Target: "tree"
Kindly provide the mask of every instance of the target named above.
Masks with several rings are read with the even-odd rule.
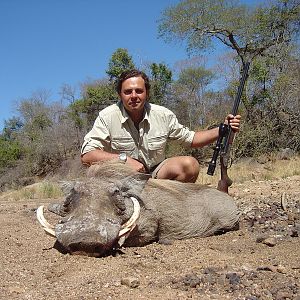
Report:
[[[164,11],[159,27],[160,36],[169,41],[173,39],[186,40],[188,45],[188,49],[192,51],[205,50],[213,45],[213,41],[215,38],[236,52],[243,62],[263,54],[271,48],[290,43],[296,36],[299,31],[300,9],[300,5],[298,0],[280,0],[253,8],[242,4],[238,1],[224,0],[184,0],[178,4]]]
[[[5,169],[5,168],[13,166],[16,162],[21,156],[22,151],[20,145],[17,141],[11,141],[7,140],[1,136],[0,137],[0,171],[1,173],[1,169]]]
[[[7,120],[5,120],[4,125],[2,136],[2,138],[8,141],[10,141],[15,140],[16,136],[17,133],[21,130],[24,125],[20,118],[14,116],[14,117],[11,118]]]
[[[50,112],[46,104],[49,98],[49,92],[44,90],[40,90],[32,94],[31,98],[23,99],[18,104],[17,110],[20,116],[20,120],[23,122],[24,126],[23,130],[27,137],[32,141],[36,139],[39,135],[41,131],[52,125],[52,121],[51,119]]]
[[[83,88],[83,95],[82,99],[76,100],[71,106],[71,110],[75,117],[84,114],[85,116],[85,121],[82,122],[85,123],[90,127],[93,123],[98,115],[99,111],[116,101],[118,97],[114,84],[105,80],[99,80],[92,83],[86,84]]]
[[[186,106],[188,110],[188,115],[189,127],[204,125],[206,121],[206,116],[208,108],[208,104],[205,100],[205,94],[207,86],[211,83],[214,76],[210,70],[208,70],[201,66],[192,68],[190,67],[182,70],[177,80],[176,84],[181,92],[179,95],[179,102],[186,102]]]
[[[62,101],[66,100],[68,103],[69,104],[73,104],[76,99],[76,88],[71,86],[72,85],[67,84],[63,84],[61,87],[60,91],[61,99]]]
[[[126,70],[129,70],[135,68],[132,58],[128,53],[128,50],[123,48],[118,48],[112,55],[109,62],[108,66],[108,70],[106,72],[109,77],[110,81],[115,81],[120,75],[120,74]]]
[[[157,64],[153,62],[150,66],[150,74],[151,72],[150,78],[151,84],[150,97],[150,101],[157,104],[161,105],[164,104],[164,101],[167,94],[168,88],[169,88],[172,81],[172,72],[166,65],[162,63]]]
[[[160,21],[159,30],[160,35],[167,41],[176,40],[186,40],[188,51],[203,51],[209,49],[214,45],[214,41],[218,41],[235,52],[236,56],[239,57],[243,65],[248,61],[256,64],[251,72],[265,86],[251,95],[247,95],[241,98],[247,113],[246,117],[250,122],[255,116],[255,105],[267,100],[269,96],[267,87],[267,83],[269,71],[268,65],[259,64],[264,58],[267,63],[266,58],[282,61],[283,53],[288,53],[290,47],[296,39],[300,29],[300,4],[298,0],[277,0],[267,4],[254,7],[250,7],[234,0],[184,0],[176,5],[165,10]]]

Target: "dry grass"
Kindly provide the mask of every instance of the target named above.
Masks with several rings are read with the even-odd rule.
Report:
[[[249,180],[269,180],[288,177],[296,175],[300,175],[300,157],[295,157],[289,160],[278,160],[270,158],[268,161],[262,164],[253,159],[246,159],[232,165],[228,170],[228,176],[232,179],[234,183],[242,183]],[[220,172],[218,167],[213,177],[206,174],[208,168],[203,168],[201,171],[197,181],[202,184],[210,184],[216,186],[220,178]]]
[[[229,176],[233,181],[235,183],[242,183],[251,180],[269,180],[288,177],[296,175],[300,175],[300,155],[299,157],[295,157],[289,160],[278,160],[270,158],[264,163],[259,163],[254,159],[245,159],[231,166],[228,171]],[[0,200],[13,201],[32,199],[46,199],[51,198],[53,199],[62,197],[62,192],[59,184],[47,181],[43,181],[20,189],[0,194]],[[202,168],[199,176],[197,182],[201,184],[216,186],[220,178],[220,172],[218,166],[213,177],[206,174],[207,170],[207,167]]]
[[[0,199],[3,199],[11,201],[15,201],[31,199],[41,199],[54,198],[58,198],[62,196],[62,192],[60,187],[58,184],[49,182],[48,181],[44,181],[42,182],[36,183],[25,187],[18,190],[15,190],[7,193],[3,193],[3,195],[0,195]]]

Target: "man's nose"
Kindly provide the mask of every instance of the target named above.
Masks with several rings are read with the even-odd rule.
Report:
[[[137,96],[137,94],[135,90],[132,90],[131,95],[131,97],[136,98]]]

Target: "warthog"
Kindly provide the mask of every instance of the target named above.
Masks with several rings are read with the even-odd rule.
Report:
[[[227,194],[212,188],[193,183],[182,183],[177,181],[153,179],[148,175],[134,172],[121,163],[110,162],[92,166],[88,169],[86,178],[81,181],[69,183],[64,185],[66,197],[62,204],[49,204],[48,210],[63,217],[55,227],[50,225],[43,216],[43,207],[38,207],[37,216],[45,231],[57,239],[56,246],[62,251],[74,254],[83,254],[93,256],[102,256],[121,246],[142,246],[155,241],[170,241],[176,239],[185,239],[195,237],[204,237],[220,232],[235,229],[239,219],[239,212],[232,198]]]

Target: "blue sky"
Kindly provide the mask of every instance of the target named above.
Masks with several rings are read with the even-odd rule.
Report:
[[[45,90],[51,92],[50,101],[59,100],[59,92],[62,85],[67,84],[75,86],[90,79],[96,79],[105,77],[109,59],[114,51],[118,48],[126,48],[138,67],[148,62],[165,62],[171,69],[175,62],[188,58],[183,46],[165,43],[162,39],[158,39],[157,22],[165,8],[178,2],[174,0],[102,0],[0,0],[0,37],[1,41],[0,52],[0,131],[3,127],[4,121],[15,115],[16,102],[21,99],[28,98],[35,92],[39,90]]]
[[[149,61],[164,62],[171,66],[176,61],[186,58],[185,48],[167,44],[162,40],[157,38],[157,22],[163,9],[177,2],[170,0],[143,1],[137,0],[112,0],[108,1],[90,0],[0,0],[0,36],[1,40],[0,55],[0,129],[2,129],[4,120],[15,114],[15,102],[23,98],[28,98],[35,92],[42,89],[50,91],[52,100],[57,100],[59,91],[63,84],[69,84],[74,86],[89,79],[95,79],[104,77],[112,53],[118,48],[127,48],[137,65]]]

